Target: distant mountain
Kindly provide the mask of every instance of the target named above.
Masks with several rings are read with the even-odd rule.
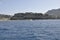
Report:
[[[56,9],[48,10],[45,14],[41,13],[35,13],[31,12],[19,13],[14,14],[10,19],[11,20],[15,20],[28,19],[35,19],[33,20],[38,19],[60,19],[60,8],[58,9]]]
[[[55,17],[60,18],[60,7],[59,9],[56,9],[48,10],[45,14],[53,15],[51,16]]]
[[[10,19],[11,16],[9,15],[0,14],[0,20],[6,20]]]

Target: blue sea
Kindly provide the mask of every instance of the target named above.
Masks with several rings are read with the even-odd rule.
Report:
[[[7,21],[0,21],[0,40],[60,40],[60,20],[9,20]]]

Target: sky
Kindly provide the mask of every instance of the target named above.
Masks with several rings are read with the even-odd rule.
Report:
[[[7,14],[12,15],[16,13],[27,12],[32,12],[43,13],[47,12],[47,11],[52,9],[56,9],[60,8],[60,0],[0,0],[0,14]]]

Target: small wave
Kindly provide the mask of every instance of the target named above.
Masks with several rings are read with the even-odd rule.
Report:
[[[0,30],[9,30],[5,28],[2,29],[1,27]]]

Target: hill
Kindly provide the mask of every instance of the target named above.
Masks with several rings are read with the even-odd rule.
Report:
[[[55,9],[49,10],[44,14],[46,14],[50,15],[55,18],[60,18],[60,7],[59,9]]]
[[[8,20],[12,17],[9,15],[0,14],[0,20]]]
[[[41,13],[36,13],[30,12],[27,12],[23,13],[17,13],[13,15],[15,16],[11,17],[11,20],[16,20],[27,19],[34,19],[32,20],[39,19],[47,19],[48,17],[48,15],[44,15]]]

